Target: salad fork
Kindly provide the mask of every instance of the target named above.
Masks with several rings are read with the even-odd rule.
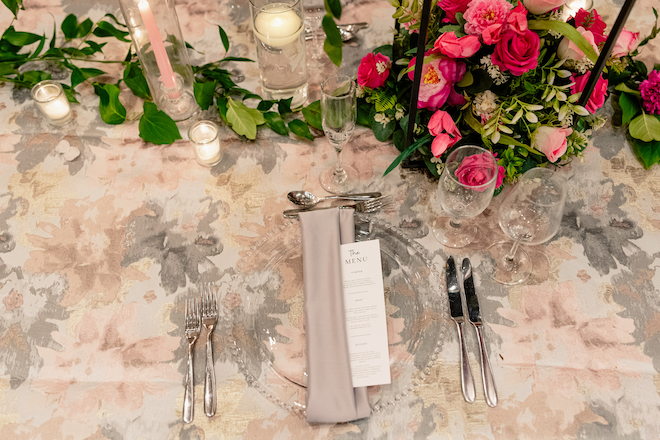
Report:
[[[188,341],[188,371],[186,377],[183,416],[184,423],[191,423],[194,417],[194,380],[193,357],[193,347],[201,331],[201,318],[199,301],[196,299],[187,299],[185,306],[185,336]]]
[[[204,398],[205,414],[209,417],[215,415],[217,406],[216,393],[214,364],[213,357],[212,334],[218,318],[218,309],[216,293],[216,288],[214,283],[207,283],[203,286],[202,307],[202,322],[207,331],[207,341],[206,345],[207,353],[206,359],[205,390]]]
[[[374,213],[393,204],[393,200],[391,196],[385,196],[363,201],[358,201],[354,203],[337,206],[327,207],[312,209],[306,209],[302,208],[298,209],[291,209],[283,211],[283,216],[286,218],[297,218],[299,213],[313,210],[324,209],[329,209],[338,207],[341,208],[353,208],[356,212],[363,213]]]

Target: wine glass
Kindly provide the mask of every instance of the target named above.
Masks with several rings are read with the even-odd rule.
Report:
[[[355,81],[350,77],[343,75],[327,77],[321,84],[322,95],[321,100],[322,126],[326,136],[335,149],[337,156],[336,165],[322,172],[320,178],[321,185],[326,191],[336,194],[345,194],[354,189],[357,178],[357,171],[351,167],[342,165],[341,154],[344,147],[352,135],[355,127],[357,114],[356,91]]]
[[[438,196],[441,204],[446,213],[451,217],[447,227],[442,219],[436,219],[433,225],[433,232],[435,237],[446,246],[454,248],[464,247],[473,241],[477,234],[477,227],[472,224],[464,224],[463,219],[469,219],[475,217],[483,211],[491,201],[497,180],[498,166],[495,158],[491,152],[483,148],[472,145],[467,145],[454,149],[448,156],[438,184]]]
[[[537,245],[548,241],[556,234],[560,227],[567,192],[565,178],[551,170],[544,168],[534,168],[524,173],[517,184],[505,198],[498,210],[498,219],[500,227],[513,242],[502,242],[492,245],[488,250],[493,260],[491,275],[498,283],[509,285],[515,285],[523,282],[531,275],[533,263],[528,254],[521,248],[519,244]]]
[[[326,13],[325,9],[324,0],[303,0],[303,4],[305,17],[305,33],[311,35],[311,59],[319,59],[322,54],[322,42],[319,34],[320,34],[322,19]]]

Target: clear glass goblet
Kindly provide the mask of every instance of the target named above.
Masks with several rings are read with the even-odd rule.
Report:
[[[494,280],[501,284],[512,285],[523,283],[532,273],[533,265],[529,256],[520,246],[521,244],[536,245],[543,243],[551,239],[558,231],[561,224],[567,191],[565,178],[553,171],[545,168],[534,168],[524,173],[516,185],[504,199],[498,210],[498,221],[502,231],[513,241],[496,243],[487,249],[492,258],[493,265],[490,273]]]
[[[473,218],[485,210],[493,196],[497,179],[498,167],[496,160],[492,153],[484,148],[472,145],[466,145],[454,149],[447,158],[444,169],[440,177],[438,187],[438,197],[444,210],[450,217],[448,224],[437,218],[433,225],[433,232],[436,239],[448,247],[457,248],[465,247],[477,237],[477,227],[472,224],[466,224],[461,220]]]
[[[343,75],[327,77],[321,84],[321,104],[322,124],[325,135],[334,148],[337,154],[336,165],[322,172],[320,182],[323,188],[330,193],[339,194],[344,194],[354,190],[357,179],[357,172],[353,167],[342,165],[341,154],[344,147],[351,137],[355,127],[357,115],[356,88],[355,82],[351,77]]]

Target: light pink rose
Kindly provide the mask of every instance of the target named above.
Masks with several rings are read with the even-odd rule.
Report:
[[[598,45],[605,42],[607,38],[605,35],[606,24],[605,23],[595,9],[588,11],[582,8],[576,13],[575,20],[575,27],[581,27],[592,32],[596,44]]]
[[[585,55],[577,46],[575,43],[566,37],[564,37],[557,48],[557,53],[560,57],[578,61],[584,59]],[[599,53],[599,51],[592,32],[581,27],[577,27],[577,31],[587,40],[597,53]]]
[[[532,147],[546,155],[547,159],[553,163],[560,159],[565,153],[567,149],[567,138],[572,132],[571,128],[540,126],[532,133],[531,140]]]
[[[536,15],[543,14],[552,10],[564,4],[566,0],[522,0],[524,5],[530,13]]]
[[[504,176],[500,176],[499,168],[492,154],[488,152],[483,153],[477,154],[465,157],[456,170],[455,175],[460,183],[467,186],[474,187],[473,189],[482,192],[488,188],[487,184],[491,182],[493,178],[497,178],[495,187],[499,187]]]
[[[441,53],[451,58],[468,58],[476,53],[480,49],[481,45],[478,37],[474,35],[467,35],[460,38],[457,38],[454,31],[444,33],[438,37],[434,44],[433,52],[439,51]]]
[[[417,107],[420,108],[427,108],[432,111],[437,110],[446,103],[453,106],[465,103],[465,99],[459,94],[455,92],[454,85],[461,80],[466,71],[466,67],[464,63],[443,56],[423,64]],[[414,80],[414,69],[408,73],[409,79]],[[415,66],[416,56],[409,62],[409,67]],[[431,54],[428,51],[426,55]]]
[[[357,77],[357,81],[360,86],[375,89],[384,85],[389,75],[391,64],[390,58],[380,53],[375,54],[369,53],[362,59],[358,68]]]
[[[450,115],[446,111],[438,110],[431,117],[428,124],[428,128],[431,135],[435,136],[431,148],[432,152],[435,157],[440,157],[446,150],[457,142],[462,139],[461,134]]]
[[[466,21],[465,28],[466,33],[479,36],[485,44],[491,45],[498,42],[506,24],[508,15],[513,6],[505,0],[473,0],[469,4],[467,9],[463,17]]]
[[[640,40],[639,36],[639,32],[634,33],[626,30],[624,26],[616,42],[612,51],[612,57],[622,57],[635,50],[639,44]]]
[[[538,62],[540,43],[540,37],[533,31],[528,29],[520,33],[511,30],[504,33],[501,39],[495,47],[492,57],[493,64],[499,67],[502,72],[509,71],[516,76],[520,76],[524,73],[534,69],[538,66]]]
[[[605,101],[607,94],[608,81],[603,78],[602,74],[601,74],[587,103],[584,107],[593,114],[598,109],[602,107]],[[571,94],[582,92],[590,76],[590,72],[578,77],[574,73],[571,80],[575,83],[571,86]]]

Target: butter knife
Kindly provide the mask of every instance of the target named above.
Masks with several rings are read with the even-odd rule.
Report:
[[[475,328],[479,344],[482,376],[486,401],[490,407],[495,407],[498,402],[497,392],[493,376],[482,333],[482,321],[480,315],[480,309],[474,285],[474,281],[472,273],[472,267],[469,259],[465,258],[462,263],[463,284],[470,322]]]
[[[447,289],[449,300],[451,318],[456,324],[460,343],[461,361],[460,365],[461,369],[461,378],[462,390],[465,400],[470,403],[474,402],[476,394],[475,387],[464,338],[462,326],[464,319],[461,297],[454,258],[450,256],[447,261],[446,272]]]

